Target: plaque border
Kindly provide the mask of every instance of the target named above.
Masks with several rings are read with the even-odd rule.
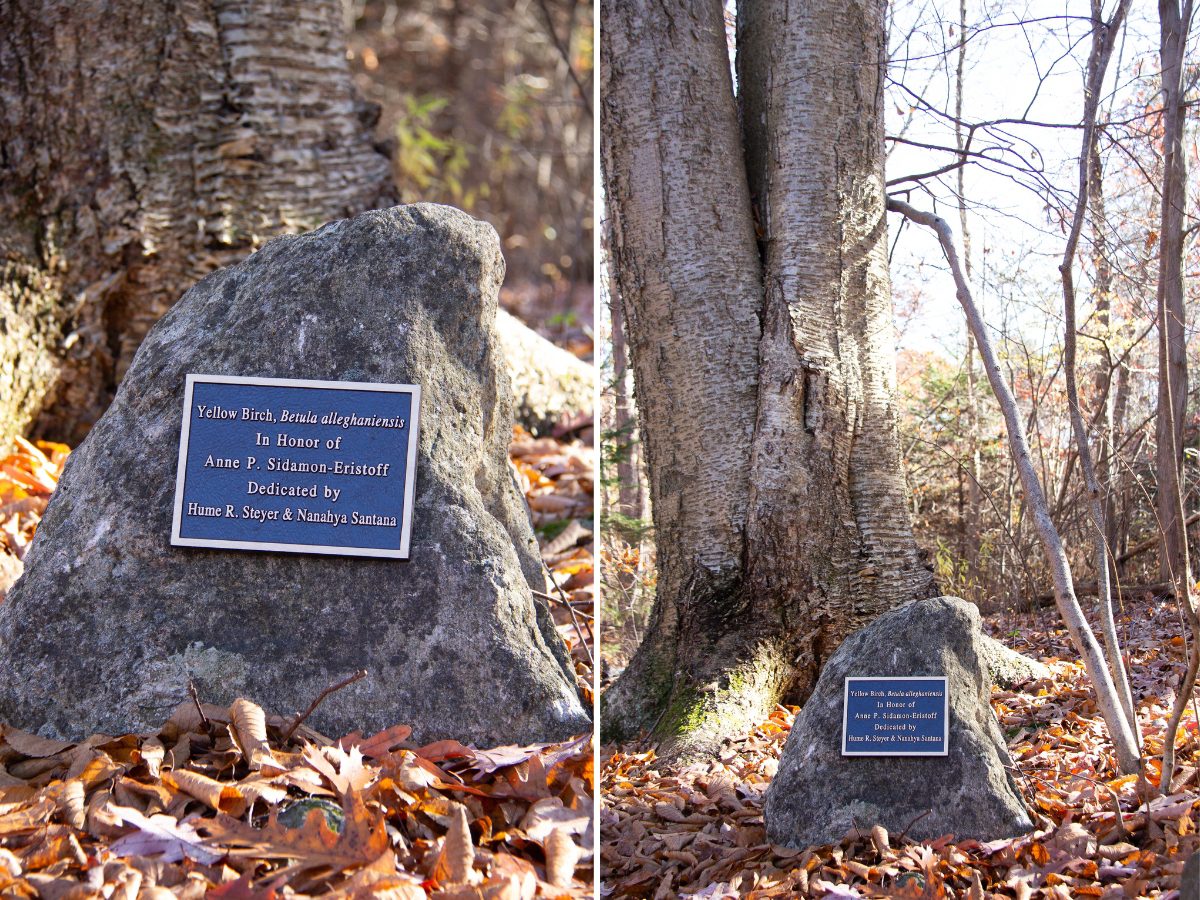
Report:
[[[417,385],[365,382],[277,378],[186,373],[170,544],[174,546],[282,552],[306,554],[403,559],[409,558],[414,503],[421,395],[421,387]],[[399,549],[353,547],[238,540],[227,540],[181,537],[180,531],[191,416],[193,388],[196,383],[234,384],[400,393],[410,393],[411,401],[407,439],[406,472]]]
[[[948,676],[904,676],[875,675],[871,676],[846,676],[844,680],[841,755],[851,757],[944,757],[949,755],[949,699]],[[864,680],[919,681],[923,682],[940,681],[943,686],[943,751],[908,751],[886,752],[847,750],[848,696],[851,682]]]

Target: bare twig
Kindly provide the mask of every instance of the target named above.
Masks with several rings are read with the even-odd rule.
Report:
[[[576,612],[573,607],[563,588],[558,583],[548,565],[543,561],[543,567],[549,579],[559,594],[562,601],[570,613],[575,630],[586,655],[590,667],[594,670],[595,666],[593,656],[578,619]]]
[[[1057,606],[1077,651],[1095,688],[1099,706],[1110,733],[1121,769],[1125,772],[1139,772],[1141,760],[1138,744],[1115,687],[1102,650],[1086,620],[1075,594],[1073,579],[1060,535],[1050,515],[1046,497],[1032,460],[1028,439],[1012,389],[1003,378],[991,339],[964,275],[949,223],[934,214],[920,210],[894,197],[888,197],[888,210],[900,213],[915,223],[932,229],[936,234],[953,276],[957,296],[975,338],[984,368],[1004,417],[1010,448],[1034,525],[1053,576]]]
[[[1092,44],[1088,62],[1083,115],[1084,129],[1078,167],[1078,194],[1060,267],[1064,312],[1064,367],[1069,416],[1088,498],[1097,581],[1101,631],[1111,676],[1140,752],[1141,741],[1129,678],[1121,653],[1113,615],[1109,568],[1110,551],[1107,545],[1103,493],[1106,487],[1099,482],[1081,409],[1076,376],[1076,307],[1073,266],[1090,194],[1091,166],[1095,142],[1097,110],[1106,69],[1131,0],[1121,0],[1108,24],[1102,20],[1099,0],[1093,0]]]
[[[189,693],[201,720],[203,727],[207,730],[210,724],[203,711],[201,702],[199,698],[198,692],[193,681],[189,678],[188,685]]]
[[[542,591],[532,590],[533,595],[552,603],[565,605],[568,609],[574,609],[573,601],[563,601],[562,598]],[[575,614],[586,620],[590,621],[594,620],[594,617],[585,613],[580,610],[575,610]]]
[[[545,0],[539,0],[539,6],[545,20],[548,35],[563,61],[576,88],[589,117],[593,114],[590,94],[572,63],[570,57],[569,46],[561,41],[554,23],[552,14]],[[568,25],[568,44],[570,37],[570,25]],[[571,16],[574,17],[574,5],[572,5]]]
[[[1133,546],[1117,557],[1116,562],[1121,564],[1152,549],[1158,548],[1161,544],[1161,537],[1157,533]],[[1200,511],[1187,517],[1184,524],[1189,527],[1200,521]]]
[[[296,730],[317,708],[324,699],[331,694],[348,686],[366,677],[367,670],[361,669],[353,674],[326,688],[316,697],[305,711],[296,717],[284,733],[281,740],[284,744],[289,740]]]
[[[933,810],[929,809],[912,819],[904,828],[896,839],[895,843],[898,848],[903,842],[909,829],[923,818],[932,814]]]

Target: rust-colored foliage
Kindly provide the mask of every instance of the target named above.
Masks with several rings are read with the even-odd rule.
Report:
[[[36,445],[18,437],[12,452],[0,461],[0,552],[23,560],[49,498],[56,485],[63,466],[70,451],[65,445],[42,441],[38,441]]]
[[[248,897],[321,896],[418,898],[449,895],[497,897],[586,896],[590,893],[592,774],[589,736],[564,744],[477,750],[449,741],[421,748],[407,741],[404,728],[334,742],[302,726],[288,743],[281,739],[290,723],[239,699],[232,707],[182,705],[156,736],[94,737],[77,744],[45,740],[6,726],[0,732],[0,896],[135,896]],[[238,733],[247,720],[263,722],[267,739],[247,747]],[[548,819],[537,812],[548,800],[558,813]],[[573,861],[568,879],[563,858]]]
[[[509,453],[521,487],[531,510],[543,557],[557,586],[551,585],[547,594],[558,632],[569,648],[576,666],[577,682],[588,699],[591,695],[594,635],[594,543],[592,526],[594,489],[593,451],[589,444],[546,437],[536,439],[517,425]]]
[[[1177,745],[1180,769],[1166,797],[1157,796],[1158,762],[1166,721],[1182,669],[1183,649],[1163,639],[1180,628],[1173,604],[1145,597],[1127,603],[1119,628],[1127,635],[1148,763],[1148,780],[1120,775],[1092,689],[1071,650],[1068,637],[1053,608],[1032,615],[1000,614],[985,620],[994,635],[1051,665],[1054,677],[992,692],[992,703],[1016,766],[1015,774],[1035,822],[1035,831],[1017,839],[983,842],[946,836],[921,843],[865,824],[837,845],[790,850],[766,842],[761,805],[796,710],[780,708],[743,740],[728,746],[712,764],[674,771],[661,766],[652,752],[634,746],[608,748],[602,771],[602,877],[613,897],[744,897],[1041,898],[1174,896],[1186,858],[1200,848],[1197,775],[1200,753],[1194,707],[1188,709]]]

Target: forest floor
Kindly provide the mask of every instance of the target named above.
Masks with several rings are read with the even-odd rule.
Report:
[[[591,897],[595,778],[591,734],[562,743],[475,749],[450,740],[415,746],[404,723],[374,735],[324,736],[240,699],[227,708],[196,702],[182,704],[156,735],[96,736],[76,744],[43,739],[0,723],[0,898],[263,898],[303,897],[478,898]],[[581,690],[590,701],[592,672],[594,454],[587,422],[571,421],[564,440],[515,432],[509,455],[529,502],[540,544],[556,585],[546,592],[559,630],[571,650]],[[24,556],[69,451],[64,445],[19,443],[0,463],[0,557],[10,574]]]
[[[1030,613],[1004,613],[984,618],[989,632],[1013,648],[1049,663],[1054,677],[992,692],[992,703],[1016,767],[1015,773],[1036,828],[1020,838],[992,841],[958,840],[952,835],[919,842],[879,833],[850,834],[839,844],[792,851],[766,842],[762,813],[763,800],[797,709],[781,707],[743,739],[729,744],[713,763],[676,770],[660,765],[653,752],[634,746],[601,748],[602,896],[673,898],[863,897],[1176,898],[1185,859],[1200,848],[1197,772],[1200,758],[1195,705],[1189,706],[1180,729],[1176,776],[1165,796],[1138,786],[1138,777],[1120,775],[1092,691],[1054,608]],[[1133,684],[1147,753],[1150,785],[1157,786],[1163,734],[1183,666],[1182,620],[1173,600],[1128,599],[1118,623],[1132,659]]]

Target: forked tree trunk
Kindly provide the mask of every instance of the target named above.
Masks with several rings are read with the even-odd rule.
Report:
[[[279,231],[298,231],[384,203],[391,193],[389,163],[371,142],[376,109],[357,100],[346,64],[340,2],[330,0],[282,5],[255,0],[186,0],[169,4],[148,0],[2,0],[0,54],[0,381],[0,442],[26,429],[76,442],[103,411],[147,329],[189,285],[213,269],[242,257]]]
[[[756,640],[755,655],[771,650],[792,697],[807,697],[823,664],[845,636],[897,604],[932,593],[932,574],[921,564],[912,532],[899,449],[895,402],[895,336],[887,253],[884,175],[883,87],[887,61],[883,0],[793,4],[767,0],[749,0],[738,5],[738,73],[748,177],[762,234],[765,290],[756,431],[753,444],[748,573],[756,615],[776,634],[770,641]]]
[[[820,3],[786,14],[780,2],[742,2],[738,8],[742,128],[734,103],[721,2],[602,3],[603,160],[612,219],[614,265],[625,310],[661,570],[649,634],[626,672],[605,695],[602,721],[613,738],[651,729],[665,752],[684,757],[704,755],[763,716],[783,697],[806,697],[822,665],[845,635],[897,603],[932,593],[932,575],[920,563],[909,523],[893,408],[894,358],[882,169],[883,2]]]

